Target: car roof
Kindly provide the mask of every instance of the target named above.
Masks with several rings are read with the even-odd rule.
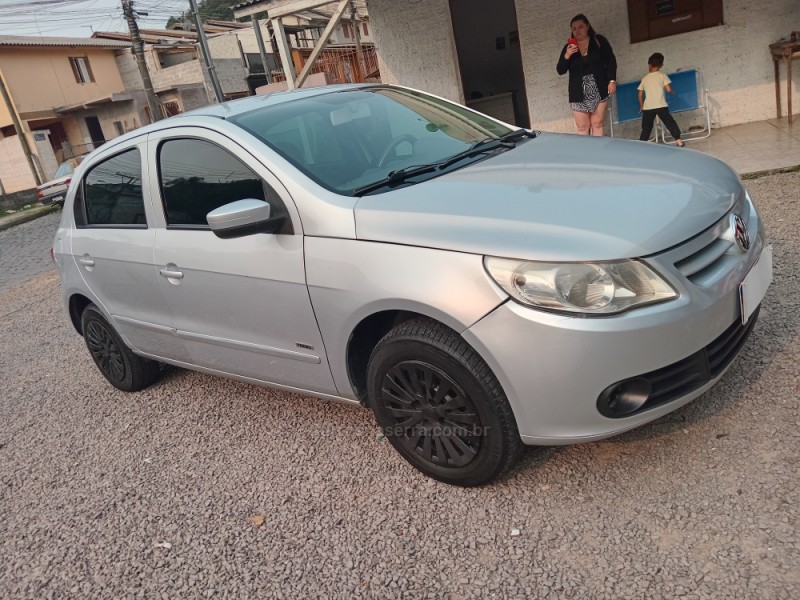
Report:
[[[255,109],[278,105],[297,100],[338,92],[362,88],[379,87],[388,87],[384,84],[336,84],[309,88],[303,88],[246,97],[221,103],[213,104],[183,113],[140,127],[113,139],[108,144],[116,145],[146,134],[167,128],[181,125],[181,121],[187,119],[209,117],[227,119],[250,111]]]
[[[173,118],[204,116],[218,117],[225,119],[259,108],[281,104],[293,101],[335,92],[366,87],[370,87],[370,84],[336,84],[309,88],[303,88],[246,97],[221,103],[213,104],[177,115]]]

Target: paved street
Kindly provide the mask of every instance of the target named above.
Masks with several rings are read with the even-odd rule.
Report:
[[[762,212],[775,252],[775,278],[750,341],[718,386],[691,404],[654,423],[611,440],[570,447],[529,449],[509,478],[479,489],[455,489],[422,477],[381,440],[368,411],[175,369],[167,371],[153,387],[132,396],[115,390],[102,378],[64,312],[48,253],[58,214],[0,233],[0,515],[0,598],[533,598],[800,599],[800,407],[800,172],[745,182]]]
[[[62,214],[60,210],[37,219],[5,230],[0,231],[0,289],[22,281],[36,275],[52,269],[53,265],[49,252]]]

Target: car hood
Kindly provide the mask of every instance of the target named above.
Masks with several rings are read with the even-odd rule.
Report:
[[[643,256],[663,251],[701,232],[727,213],[743,190],[737,176],[724,162],[699,152],[650,143],[562,134],[544,133],[506,152],[428,181],[360,199],[355,208],[357,238],[378,241],[516,258],[559,261],[607,260]]]

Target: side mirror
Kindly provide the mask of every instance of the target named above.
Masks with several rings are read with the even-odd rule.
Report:
[[[223,205],[208,213],[206,219],[211,229],[217,237],[225,239],[245,236],[257,233],[274,233],[280,228],[284,220],[284,216],[272,216],[271,205],[263,200],[249,199],[243,199]]]

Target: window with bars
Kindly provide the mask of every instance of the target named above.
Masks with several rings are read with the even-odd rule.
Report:
[[[645,41],[716,26],[723,24],[722,0],[627,0],[631,43]]]
[[[182,111],[179,102],[176,100],[172,100],[170,101],[166,101],[162,103],[163,112],[165,117],[173,116],[181,113]]]
[[[68,57],[77,83],[82,84],[91,83],[95,81],[89,62],[88,57]]]

